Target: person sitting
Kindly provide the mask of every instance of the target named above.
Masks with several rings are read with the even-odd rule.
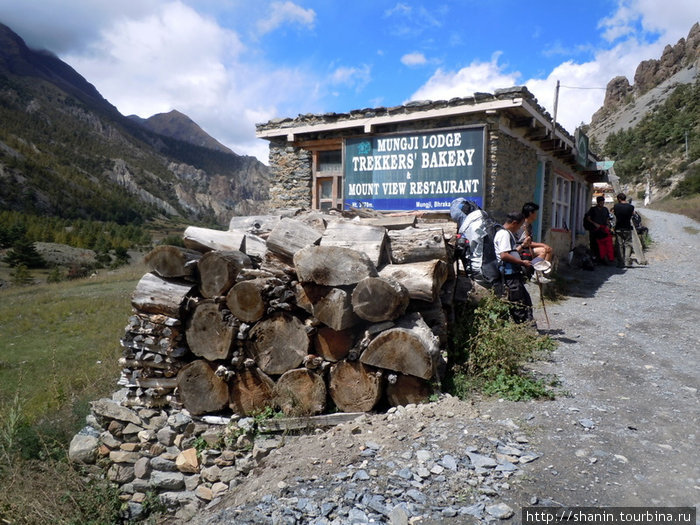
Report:
[[[538,256],[550,264],[550,269],[544,272],[546,276],[551,270],[551,262],[553,255],[553,250],[548,244],[533,241],[533,225],[537,218],[539,205],[533,202],[526,202],[523,206],[521,212],[525,219],[523,225],[520,229],[519,234],[518,243],[524,247],[520,257],[526,258],[528,253],[531,260]]]
[[[508,214],[502,229],[498,230],[494,239],[494,245],[497,261],[502,268],[503,282],[507,299],[511,303],[510,310],[511,316],[516,323],[534,323],[533,316],[532,300],[525,286],[525,270],[531,267],[531,262],[521,258],[522,245],[516,244],[516,235],[525,220],[521,213],[513,212]]]

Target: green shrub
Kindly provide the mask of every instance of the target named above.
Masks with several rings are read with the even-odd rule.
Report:
[[[536,387],[526,381],[511,379],[522,375],[522,364],[534,358],[541,352],[553,349],[556,343],[547,336],[541,336],[531,327],[524,324],[516,324],[510,319],[509,304],[490,293],[475,307],[465,304],[457,314],[457,320],[452,334],[448,356],[449,373],[445,380],[446,388],[453,394],[463,399],[473,390],[482,390],[487,393],[486,387],[492,389],[499,384],[499,395],[506,397],[502,392],[512,390],[515,397],[521,397],[525,391],[535,391]]]

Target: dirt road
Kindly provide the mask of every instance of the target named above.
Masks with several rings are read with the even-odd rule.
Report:
[[[696,260],[700,246],[700,224],[680,216],[643,210],[654,244],[648,255],[649,265],[622,270],[612,267],[598,267],[595,273],[580,271],[571,275],[571,298],[548,308],[553,337],[560,342],[550,361],[535,364],[536,370],[556,375],[570,395],[551,402],[513,403],[489,401],[478,404],[481,413],[513,418],[531,436],[530,442],[543,456],[533,467],[514,503],[528,502],[530,495],[568,505],[700,506],[700,355],[700,276]]]

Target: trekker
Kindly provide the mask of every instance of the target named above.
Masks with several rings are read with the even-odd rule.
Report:
[[[626,267],[631,266],[632,244],[632,219],[634,212],[634,206],[627,202],[625,193],[619,193],[617,196],[618,203],[614,205],[613,210],[615,217],[615,232],[618,262],[618,267]]]
[[[598,246],[598,239],[605,236],[603,227],[609,227],[610,216],[610,212],[605,206],[605,196],[599,196],[596,200],[596,205],[590,208],[584,217],[584,228],[589,231],[589,235],[590,249],[595,262],[600,262],[601,258]]]
[[[517,245],[516,236],[525,219],[522,213],[513,212],[508,214],[502,229],[495,234],[494,245],[497,259],[502,269],[505,291],[507,295],[507,299],[511,302],[510,311],[511,316],[516,323],[530,322],[534,324],[531,298],[525,287],[526,274],[523,270],[531,267],[531,261],[521,259],[522,245]]]
[[[521,258],[528,258],[522,255],[527,251],[530,255],[530,260],[536,257],[540,257],[550,264],[550,269],[543,271],[544,275],[548,275],[551,271],[551,262],[553,254],[552,248],[547,244],[533,241],[533,225],[537,218],[539,205],[533,202],[527,202],[522,206],[522,211],[525,221],[519,232],[518,243],[522,245],[524,249],[521,253]]]

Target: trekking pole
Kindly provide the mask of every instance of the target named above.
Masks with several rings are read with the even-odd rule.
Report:
[[[548,317],[548,316],[545,305],[544,297],[543,295],[542,284],[538,278],[538,284],[541,302],[542,307],[544,312],[548,330],[550,329],[550,323]]]

